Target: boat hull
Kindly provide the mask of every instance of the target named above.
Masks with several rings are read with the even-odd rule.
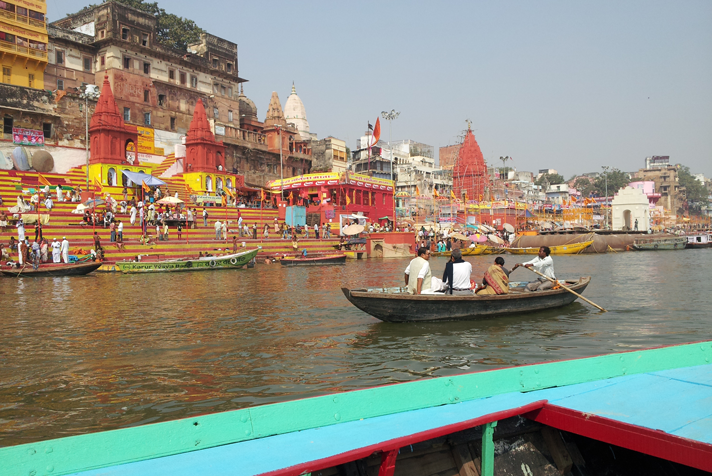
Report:
[[[241,268],[249,263],[257,254],[259,249],[248,251],[222,257],[217,257],[209,260],[205,259],[185,260],[180,261],[176,260],[157,262],[117,262],[116,267],[122,272],[127,274],[142,273],[171,272],[186,272],[209,271],[232,269],[236,269]]]
[[[280,262],[282,266],[290,267],[297,266],[312,266],[335,265],[343,265],[346,261],[346,255],[342,254],[343,255],[320,256],[309,258],[302,258],[286,257],[281,259]]]
[[[564,245],[550,246],[551,254],[552,255],[577,254],[583,252],[585,249],[593,244],[593,240],[580,243],[573,243]],[[533,247],[529,248],[507,248],[506,251],[511,254],[524,255],[537,255],[539,248],[537,247]]]
[[[566,306],[578,298],[564,289],[530,292],[519,292],[502,295],[466,296],[453,296],[442,294],[412,295],[405,293],[394,294],[357,289],[341,288],[345,296],[355,307],[385,322],[417,322],[459,320],[474,320],[515,313],[520,314]],[[568,288],[581,294],[590,282],[590,276],[571,284],[566,283]]]
[[[16,269],[4,267],[0,269],[3,275],[15,277],[52,277],[75,276],[86,275],[96,270],[103,265],[101,262],[89,262],[91,263],[69,264],[42,264],[36,271],[30,266]]]
[[[687,241],[686,238],[679,238],[677,239],[662,239],[654,240],[656,239],[636,241],[632,246],[635,250],[642,251],[676,250],[681,250],[685,249]]]

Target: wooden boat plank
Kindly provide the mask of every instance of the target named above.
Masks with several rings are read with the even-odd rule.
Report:
[[[346,254],[339,254],[337,255],[332,255],[309,257],[285,257],[280,260],[281,266],[310,266],[333,265],[338,265],[345,264],[346,260]]]
[[[4,275],[14,277],[52,277],[75,276],[86,275],[96,270],[102,266],[102,262],[87,262],[89,263],[65,264],[41,264],[37,270],[34,270],[31,265],[19,268],[1,267],[0,272]]]

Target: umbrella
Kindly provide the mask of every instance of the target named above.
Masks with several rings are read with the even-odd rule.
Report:
[[[88,207],[83,204],[78,204],[75,210],[72,210],[71,213],[76,214],[82,214]]]
[[[483,234],[474,234],[476,235],[471,235],[470,238],[473,242],[479,243],[483,243],[487,241],[487,237]]]
[[[460,240],[470,240],[470,238],[469,238],[463,234],[458,232],[457,232],[449,234],[449,237]]]
[[[506,223],[503,225],[503,229],[510,233],[514,233],[515,231],[514,227],[510,224]]]
[[[175,204],[179,204],[184,203],[181,199],[174,197],[168,196],[158,201],[157,203],[162,204],[168,204],[170,205]]]
[[[84,204],[87,208],[94,207],[102,205],[106,203],[105,200],[101,199],[91,199],[84,203]]]
[[[504,242],[501,238],[496,235],[492,234],[487,235],[487,237],[490,241],[491,241],[498,244],[503,244]]]
[[[343,229],[343,233],[346,235],[356,235],[360,233],[364,230],[364,225],[352,224]]]

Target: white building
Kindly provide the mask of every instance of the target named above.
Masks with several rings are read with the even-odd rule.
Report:
[[[627,186],[619,191],[613,199],[611,203],[612,225],[612,230],[634,230],[637,222],[637,231],[648,231],[650,224],[650,210],[648,197],[639,189]]]

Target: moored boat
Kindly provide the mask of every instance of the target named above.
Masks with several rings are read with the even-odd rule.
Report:
[[[551,251],[550,255],[576,254],[580,253],[585,249],[593,244],[593,240],[590,241],[553,246],[549,247]],[[511,254],[526,255],[534,255],[538,254],[539,247],[517,248],[512,247],[505,250]]]
[[[703,248],[712,247],[712,241],[710,235],[703,233],[699,234],[689,235],[688,234],[687,239],[686,247],[695,249],[698,248]]]
[[[238,269],[248,264],[257,254],[260,248],[249,250],[234,254],[212,257],[203,257],[195,259],[190,259],[170,260],[151,262],[137,262],[129,261],[117,262],[116,266],[121,272],[129,274],[134,273],[167,272],[179,272],[202,271],[233,269]]]
[[[102,262],[84,262],[75,264],[43,263],[36,270],[29,264],[15,268],[15,267],[4,266],[0,268],[3,275],[15,277],[51,277],[74,276],[85,275],[90,273],[102,266]]]
[[[468,320],[486,318],[505,314],[530,312],[559,307],[572,303],[577,297],[563,288],[532,292],[513,289],[507,294],[499,295],[474,295],[468,296],[443,294],[442,293],[414,295],[409,294],[402,288],[351,289],[342,288],[345,297],[359,309],[385,322],[411,322],[453,320]],[[564,283],[568,288],[578,293],[582,293],[590,282],[591,277],[583,277],[576,281]]]
[[[660,238],[640,239],[636,239],[632,245],[633,249],[640,251],[651,250],[680,250],[685,249],[687,241],[686,237],[676,237],[672,238]]]
[[[300,256],[289,256],[281,258],[280,262],[282,266],[310,266],[333,265],[340,265],[345,264],[346,258],[346,254],[340,254],[318,255],[304,257]]]

